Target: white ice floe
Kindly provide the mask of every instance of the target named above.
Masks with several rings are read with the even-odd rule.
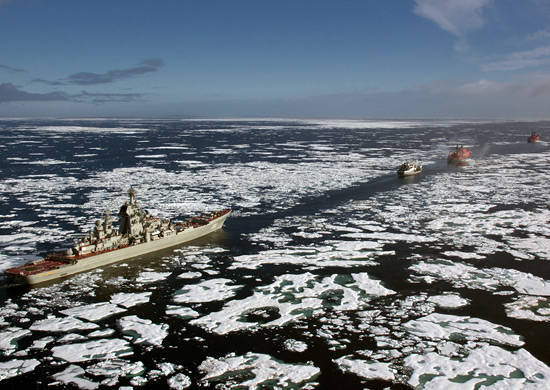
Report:
[[[171,272],[161,272],[145,271],[147,272],[143,272],[136,278],[136,282],[141,283],[151,283],[166,279],[167,277],[171,275]]]
[[[523,319],[534,321],[550,321],[550,298],[545,297],[527,296],[520,296],[512,302],[505,304],[506,313],[510,318]]]
[[[306,343],[304,342],[293,339],[288,339],[284,341],[284,346],[286,350],[293,352],[302,352],[306,351],[308,347]]]
[[[166,310],[166,314],[172,316],[179,317],[185,319],[195,318],[200,316],[200,314],[196,311],[192,309],[191,308],[178,306],[168,305]]]
[[[428,301],[434,303],[440,307],[445,308],[455,308],[462,307],[468,305],[470,301],[467,299],[463,298],[456,294],[442,294],[444,295],[439,295],[428,297]]]
[[[207,330],[219,334],[224,334],[235,331],[260,326],[281,326],[289,322],[321,313],[328,308],[335,310],[355,310],[368,303],[371,299],[395,293],[383,287],[380,282],[369,278],[367,274],[356,274],[352,284],[349,280],[338,282],[338,274],[327,277],[317,277],[310,273],[296,275],[289,274],[276,277],[275,282],[270,285],[256,288],[253,295],[243,299],[226,303],[222,309],[191,321],[190,324],[201,326]],[[252,320],[246,318],[251,317],[264,317],[265,321]],[[273,313],[273,316],[265,313]]]
[[[395,379],[394,371],[390,367],[390,363],[384,363],[373,361],[368,361],[353,359],[344,356],[338,359],[334,360],[340,370],[346,373],[349,372],[366,379],[377,379],[391,381]]]
[[[512,269],[494,268],[479,268],[454,261],[442,260],[430,262],[419,262],[408,268],[418,274],[414,279],[433,280],[445,280],[450,282],[457,287],[463,287],[493,291],[502,288],[513,288],[519,293],[524,294],[544,296],[550,296],[550,282],[531,274]]]
[[[176,390],[181,390],[186,389],[190,387],[192,383],[191,379],[186,375],[181,373],[179,373],[169,378],[168,377],[167,383],[169,387],[170,388]]]
[[[5,355],[9,355],[13,353],[17,348],[17,341],[22,338],[26,336],[31,334],[31,331],[15,327],[10,327],[0,331],[0,351]]]
[[[89,322],[85,322],[73,317],[50,317],[45,319],[36,321],[31,325],[29,329],[33,331],[63,332],[67,332],[77,330],[90,330],[100,328],[97,324]]]
[[[189,285],[176,292],[174,296],[174,302],[179,303],[194,303],[209,302],[231,298],[241,286],[229,285],[232,281],[228,279],[210,279],[194,285]]]
[[[411,368],[413,373],[407,382],[413,387],[431,389],[441,388],[450,389],[476,389],[487,386],[490,388],[547,389],[550,382],[550,368],[523,349],[511,351],[493,345],[482,345],[472,350],[465,356],[461,358],[441,356],[434,352],[430,352],[422,355],[413,354],[404,359],[404,365]]]
[[[154,345],[161,345],[164,339],[168,334],[168,324],[154,324],[150,319],[143,319],[134,315],[132,316],[127,316],[122,318],[117,321],[118,325],[123,333],[131,336],[136,344],[144,343]]]
[[[441,253],[446,256],[454,257],[458,257],[462,259],[472,259],[476,260],[479,259],[483,259],[486,257],[475,253],[456,251],[445,251]]]
[[[241,387],[253,389],[265,386],[287,388],[291,388],[298,387],[314,380],[320,373],[320,369],[312,365],[296,364],[288,364],[275,360],[269,355],[253,353],[248,353],[242,356],[229,355],[223,358],[217,359],[210,357],[201,363],[198,368],[204,375],[202,380],[205,384],[210,382],[215,383],[220,382],[225,383],[229,380]]]
[[[71,364],[64,370],[51,376],[57,381],[66,385],[75,384],[79,389],[92,390],[99,388],[100,383],[95,382],[85,376],[85,370],[81,367],[77,365]]]
[[[102,319],[116,314],[127,310],[112,303],[106,302],[101,302],[92,304],[80,306],[68,309],[61,311],[62,314],[69,316],[73,316],[84,319],[90,321],[98,321]]]
[[[144,303],[149,302],[152,292],[143,292],[139,293],[118,293],[111,296],[110,302],[114,304],[122,306],[128,308]]]
[[[202,276],[203,275],[199,272],[185,272],[178,275],[178,278],[185,279],[192,279],[197,278]]]
[[[127,340],[118,339],[100,339],[86,342],[58,346],[52,347],[52,356],[72,363],[98,359],[112,359],[132,355],[133,351]]]
[[[20,375],[34,370],[40,363],[37,359],[19,360],[15,359],[10,361],[4,362],[0,362],[0,381]]]
[[[433,313],[416,320],[407,321],[402,327],[408,332],[422,338],[438,340],[452,340],[459,337],[465,340],[474,341],[483,341],[512,346],[520,346],[524,344],[519,335],[513,333],[511,329],[479,318]]]
[[[145,366],[141,361],[133,362],[120,359],[110,359],[108,360],[103,360],[86,368],[85,372],[93,376],[106,377],[101,381],[101,385],[108,386],[114,386],[118,384],[120,377],[136,377],[144,374],[146,370]]]
[[[371,265],[376,265],[371,258],[382,248],[382,244],[370,241],[331,241],[322,246],[297,246],[293,247],[288,245],[283,249],[278,249],[262,251],[256,254],[235,256],[230,269],[236,269],[240,268],[255,269],[263,265],[270,264],[296,264],[313,268],[321,268],[331,266],[349,267]]]

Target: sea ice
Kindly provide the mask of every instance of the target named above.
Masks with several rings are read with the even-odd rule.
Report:
[[[66,345],[56,346],[52,348],[52,355],[55,357],[72,363],[98,359],[112,359],[132,355],[133,351],[127,340],[117,339],[100,339],[86,342]]]
[[[149,271],[147,272],[143,272],[136,278],[136,282],[141,283],[151,283],[166,279],[170,274],[171,276],[171,272],[155,272]]]
[[[469,304],[469,300],[461,297],[455,294],[442,294],[444,295],[439,295],[428,297],[428,301],[436,304],[440,307],[447,308],[456,308],[464,306]]]
[[[512,318],[523,319],[535,321],[550,321],[550,298],[545,297],[527,296],[520,296],[514,301],[504,305],[507,315]]]
[[[57,381],[67,385],[72,384],[76,385],[80,389],[93,390],[98,388],[100,384],[92,381],[85,376],[85,370],[79,366],[71,364],[66,369],[61,372],[54,374],[52,377]]]
[[[247,353],[246,355],[240,356],[229,355],[223,358],[217,359],[210,357],[201,363],[198,368],[204,375],[202,379],[205,384],[211,382],[216,383],[221,381],[226,382],[229,380],[240,387],[255,388],[261,388],[265,386],[287,388],[293,388],[302,386],[308,382],[313,380],[320,374],[320,369],[311,365],[295,364],[288,364],[280,362],[265,354]]]
[[[186,389],[190,387],[192,383],[191,379],[188,376],[181,373],[179,373],[169,378],[168,377],[167,383],[170,388],[176,390],[181,390]]]
[[[416,388],[434,388],[478,389],[484,385],[499,388],[524,388],[543,389],[547,387],[550,382],[550,368],[523,349],[511,351],[492,345],[482,345],[469,352],[466,356],[461,358],[441,356],[434,352],[430,352],[422,355],[413,354],[404,359],[404,365],[413,369],[413,373],[408,382],[412,386]]]
[[[35,370],[33,369],[41,363],[35,359],[30,359],[28,360],[13,360],[5,362],[0,362],[0,381],[13,377],[18,376],[24,373],[29,372]]]
[[[286,350],[293,352],[303,352],[307,350],[307,344],[304,342],[293,339],[288,339],[284,341],[284,346]]]
[[[112,303],[106,302],[100,302],[92,304],[80,306],[68,309],[61,311],[61,313],[69,316],[73,316],[88,320],[89,321],[98,321],[102,319],[124,311],[126,310]]]
[[[414,320],[409,321],[402,326],[410,333],[426,339],[445,340],[452,340],[459,337],[465,340],[474,341],[488,341],[503,345],[516,346],[520,346],[524,344],[520,337],[509,328],[476,318],[435,313],[433,313],[424,317]]]
[[[87,367],[85,371],[90,375],[106,377],[101,383],[102,385],[115,386],[118,382],[120,377],[133,377],[141,375],[146,371],[145,365],[140,361],[134,362],[118,359],[111,359],[107,360],[104,360]]]
[[[174,300],[177,303],[194,303],[209,302],[228,299],[235,295],[235,291],[241,288],[241,286],[228,286],[233,281],[226,279],[210,279],[194,285],[188,285],[175,293]]]
[[[89,322],[85,322],[73,317],[64,317],[60,318],[56,317],[49,317],[42,320],[35,321],[29,328],[30,330],[35,331],[62,332],[67,332],[77,330],[88,330],[100,328],[97,324]]]
[[[390,367],[390,363],[384,363],[372,361],[367,361],[352,359],[344,356],[334,361],[343,372],[350,372],[366,379],[379,379],[389,381],[395,380],[395,376],[393,371]]]
[[[124,334],[127,334],[132,336],[137,344],[144,343],[155,345],[161,345],[163,340],[168,334],[168,324],[154,324],[150,319],[142,319],[134,315],[135,316],[129,316],[123,317],[117,321],[119,326]]]
[[[168,305],[166,309],[166,313],[167,315],[179,317],[185,319],[195,318],[200,316],[200,314],[196,311],[190,308],[177,306]]]
[[[17,341],[25,336],[32,334],[29,330],[15,327],[11,327],[0,331],[0,349],[5,355],[9,355],[13,353],[17,348]]]
[[[144,303],[149,302],[150,297],[152,293],[150,292],[143,292],[141,293],[118,293],[111,296],[111,303],[122,306],[128,308]]]

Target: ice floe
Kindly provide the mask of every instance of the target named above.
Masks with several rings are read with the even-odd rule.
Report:
[[[523,319],[534,321],[550,321],[550,298],[545,297],[527,296],[520,296],[513,301],[504,305],[505,307],[506,313],[510,318]]]
[[[85,322],[73,317],[52,317],[41,320],[35,321],[29,328],[30,330],[35,331],[61,332],[65,332],[77,330],[90,330],[100,328],[97,324],[89,322]]]
[[[151,320],[140,318],[134,315],[135,316],[127,316],[118,320],[118,325],[121,329],[123,333],[132,336],[135,344],[145,343],[153,345],[161,345],[164,339],[168,334],[168,324],[154,324]]]
[[[402,325],[408,332],[421,337],[425,337],[429,339],[446,340],[452,340],[458,338],[465,340],[478,341],[490,341],[497,344],[513,346],[522,346],[524,343],[519,336],[513,333],[511,329],[478,318],[432,313],[427,316],[408,322]]]
[[[62,314],[69,316],[73,316],[84,319],[90,321],[98,321],[102,319],[116,314],[127,310],[112,303],[106,302],[93,303],[95,304],[84,305],[68,309],[61,311]]]
[[[418,274],[412,279],[421,279],[428,282],[435,280],[445,280],[450,282],[457,287],[463,287],[493,291],[504,288],[514,288],[518,293],[534,295],[550,296],[550,282],[539,277],[513,269],[493,268],[479,268],[454,261],[440,260],[441,261],[423,262],[419,262],[408,268]]]
[[[239,387],[256,388],[266,386],[272,386],[284,388],[297,387],[313,380],[318,376],[320,372],[319,368],[311,365],[297,364],[289,364],[277,361],[267,354],[248,353],[241,356],[230,355],[220,359],[208,358],[199,365],[198,370],[203,373],[202,382],[209,383],[233,383]]]
[[[416,388],[476,389],[485,386],[497,388],[525,388],[542,389],[547,387],[550,382],[550,368],[538,360],[523,348],[516,351],[510,351],[493,345],[483,345],[471,350],[466,356],[459,358],[447,358],[432,352],[421,355],[414,354],[405,358],[404,365],[412,368],[413,372],[407,383]]]
[[[56,346],[52,347],[52,356],[59,359],[72,363],[98,359],[112,359],[132,355],[133,351],[127,340],[117,339],[100,339],[86,342]]]
[[[179,303],[191,303],[210,302],[218,300],[224,300],[230,298],[235,295],[236,290],[240,289],[242,286],[229,285],[233,281],[226,279],[210,279],[194,285],[189,285],[176,292],[174,296],[174,302]]]
[[[342,357],[334,361],[343,372],[349,372],[366,379],[379,379],[388,381],[392,381],[395,377],[394,373],[390,366],[390,363],[372,362],[347,358],[349,357]]]
[[[37,359],[19,360],[15,359],[10,361],[4,362],[0,362],[0,381],[13,377],[18,376],[27,372],[31,371],[41,363]]]
[[[122,306],[128,308],[144,303],[149,302],[152,292],[143,292],[141,293],[118,293],[111,296],[111,303]]]

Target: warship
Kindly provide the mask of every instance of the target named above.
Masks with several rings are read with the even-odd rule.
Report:
[[[174,246],[196,239],[220,229],[231,212],[230,208],[191,218],[182,222],[172,222],[168,219],[163,219],[151,216],[148,211],[140,208],[135,198],[135,190],[131,187],[128,193],[130,199],[121,206],[119,213],[119,230],[113,229],[112,218],[107,210],[102,221],[96,221],[95,227],[71,248],[64,251],[51,253],[44,258],[5,271],[13,284],[35,284],[56,279],[102,266]]]

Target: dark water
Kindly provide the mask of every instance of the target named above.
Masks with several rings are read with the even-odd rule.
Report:
[[[234,212],[221,231],[185,245],[39,287],[0,289],[0,380],[2,387],[58,388],[62,386],[160,388],[229,388],[234,386],[270,388],[393,388],[426,387],[446,388],[450,385],[537,388],[550,387],[550,261],[550,205],[548,201],[549,149],[546,140],[550,123],[457,123],[430,121],[396,122],[246,120],[188,121],[112,120],[0,120],[0,269],[24,263],[57,248],[66,247],[89,229],[105,209],[116,211],[133,185],[141,205],[155,214],[176,219],[229,206]],[[465,168],[446,164],[446,154],[458,143],[472,148],[472,160]],[[398,180],[394,170],[408,158],[424,162],[422,175]],[[533,129],[541,133],[543,142],[532,145],[525,140]],[[135,300],[127,308],[116,299],[122,292]],[[78,306],[93,317],[64,311]],[[178,315],[176,309],[194,311]],[[94,343],[104,343],[99,353]]]

